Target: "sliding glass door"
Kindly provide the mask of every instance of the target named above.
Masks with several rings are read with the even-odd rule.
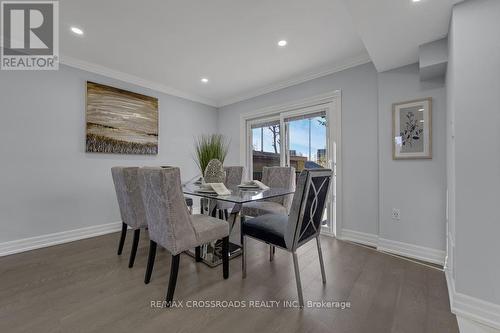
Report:
[[[334,147],[330,144],[331,130],[329,118],[328,107],[324,105],[317,106],[284,112],[267,117],[247,121],[247,140],[249,144],[247,154],[247,166],[250,172],[249,176],[254,179],[261,180],[262,176],[262,167],[267,166],[291,166],[295,168],[297,177],[303,169],[330,168],[335,170],[334,155]],[[335,186],[333,185],[329,203],[324,213],[323,231],[334,235],[335,229]]]
[[[328,147],[328,127],[327,114],[326,110],[316,107],[285,113],[281,115],[284,131],[285,161],[285,165],[294,167],[298,176],[303,169],[316,169],[331,168],[331,164],[330,153]],[[323,229],[327,232],[333,232],[330,204],[326,206],[323,217]]]

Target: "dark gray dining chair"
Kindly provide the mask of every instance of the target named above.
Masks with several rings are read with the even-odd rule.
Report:
[[[251,202],[243,206],[241,214],[243,221],[246,216],[255,217],[266,214],[283,214],[288,215],[292,201],[293,195],[284,196]],[[295,191],[296,180],[295,167],[277,167],[263,167],[262,183],[272,188],[283,188],[291,191]],[[269,258],[271,262],[274,259],[275,247],[270,246],[269,251]]]
[[[332,177],[332,171],[328,169],[309,169],[301,172],[298,179],[297,189],[294,196],[289,216],[281,214],[268,214],[243,221],[241,228],[241,240],[243,249],[242,270],[242,277],[246,277],[247,248],[246,243],[248,237],[285,250],[292,253],[298,294],[299,304],[303,308],[303,298],[298,261],[296,250],[312,239],[316,239],[323,283],[326,284],[326,279],[320,241],[320,232],[322,219],[327,200]]]
[[[150,240],[150,246],[147,269],[144,283],[149,284],[153,269],[157,245],[166,249],[172,255],[169,284],[166,299],[168,307],[172,302],[176,284],[181,253],[190,249],[198,247],[203,244],[222,239],[223,277],[227,280],[229,273],[229,227],[227,222],[209,216],[198,214],[190,215],[183,195],[179,168],[150,168],[146,167],[139,169],[139,182],[144,204]]]
[[[122,221],[122,227],[117,254],[121,256],[126,236],[128,227],[134,230],[134,236],[129,261],[129,268],[133,267],[135,259],[140,236],[140,230],[147,227],[143,203],[141,193],[138,182],[138,167],[113,167],[111,171]]]

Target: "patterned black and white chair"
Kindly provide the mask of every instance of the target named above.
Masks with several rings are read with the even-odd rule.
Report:
[[[322,218],[327,200],[332,177],[332,171],[328,169],[309,169],[301,172],[298,179],[297,189],[294,196],[289,216],[281,214],[267,214],[251,219],[242,222],[241,233],[241,239],[243,250],[242,268],[243,278],[246,278],[247,247],[246,242],[249,237],[282,249],[292,253],[300,307],[304,306],[298,261],[296,251],[300,247],[312,239],[316,239],[323,283],[326,283],[326,279],[320,242],[320,234]]]
[[[122,229],[117,254],[121,256],[126,236],[128,227],[134,230],[134,234],[129,263],[129,268],[133,267],[135,259],[140,236],[140,230],[147,227],[147,224],[145,216],[144,207],[138,182],[138,167],[113,167],[111,170],[119,207],[122,223]]]
[[[188,210],[182,190],[179,168],[139,168],[139,182],[145,209],[150,241],[150,248],[147,269],[144,282],[149,284],[153,268],[158,244],[172,254],[172,259],[169,282],[166,300],[168,307],[173,299],[177,278],[181,253],[189,249],[196,248],[203,244],[222,239],[223,277],[227,280],[229,273],[229,227],[227,222],[208,216],[199,214],[191,215]]]
[[[246,216],[255,217],[266,214],[281,214],[288,215],[292,201],[293,195],[284,196],[258,201],[251,202],[244,205],[241,212],[241,220],[244,220]],[[272,188],[283,188],[293,191],[295,190],[296,180],[295,168],[291,167],[263,167],[262,183]],[[271,262],[274,256],[275,250],[274,246],[270,246],[269,251],[269,258]]]

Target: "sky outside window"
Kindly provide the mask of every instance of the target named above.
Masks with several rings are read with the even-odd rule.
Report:
[[[321,124],[324,120],[320,117],[315,117],[313,118],[292,121],[289,123],[290,139],[290,150],[294,150],[298,156],[302,156],[309,157],[309,122],[311,127],[311,161],[317,161],[317,153],[318,149],[326,149],[326,126]]]
[[[290,140],[290,150],[295,151],[297,156],[302,156],[309,157],[309,126],[311,126],[311,141],[310,145],[311,151],[311,161],[317,161],[317,155],[318,149],[326,149],[326,127],[324,124],[324,119],[320,117],[313,117],[315,118],[296,120],[289,122]],[[252,137],[253,149],[257,151],[271,152],[275,152],[273,145],[273,134],[268,125],[264,127],[252,129]],[[279,142],[278,144],[278,153],[279,151]]]
[[[253,149],[257,151],[271,152],[275,152],[273,145],[273,134],[269,127],[271,126],[264,126],[266,127],[252,129],[252,135]],[[279,142],[276,147],[279,154]],[[262,134],[261,132],[262,129]],[[263,141],[263,146],[262,144]]]

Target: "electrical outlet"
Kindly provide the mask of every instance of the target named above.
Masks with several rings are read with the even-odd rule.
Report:
[[[400,221],[400,209],[394,208],[393,207],[392,214],[392,219],[398,221]]]

